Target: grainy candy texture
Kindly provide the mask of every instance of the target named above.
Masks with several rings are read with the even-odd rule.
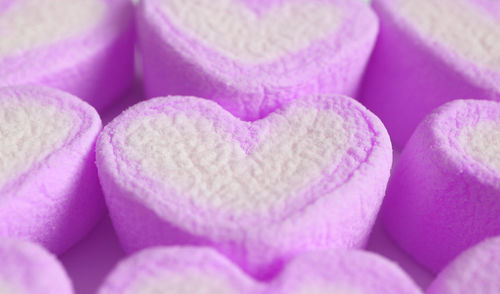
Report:
[[[295,258],[272,280],[265,282],[259,282],[245,275],[240,269],[214,250],[206,248],[184,247],[163,248],[159,247],[145,250],[121,262],[108,277],[100,289],[99,294],[149,294],[158,293],[181,294],[220,294],[325,294],[329,293],[344,294],[417,294],[422,293],[411,279],[396,265],[372,253],[345,250],[312,252],[306,253]]]
[[[4,0],[0,5],[0,86],[27,84],[40,84],[64,90],[84,99],[99,110],[110,104],[128,85],[133,75],[133,29],[132,4],[126,0]]]
[[[374,0],[373,5],[380,18],[380,34],[367,70],[361,100],[367,107],[380,117],[386,126],[396,147],[402,148],[420,121],[435,108],[453,99],[483,99],[500,101],[500,1],[482,0]]]
[[[459,256],[442,271],[427,290],[426,294],[461,294],[470,293],[493,294],[500,293],[500,237],[495,237],[484,241],[466,251]]]
[[[71,282],[59,261],[52,255],[37,245],[27,242],[15,240],[0,238],[0,294],[73,294]]]
[[[100,119],[96,111],[86,103],[75,97],[57,90],[36,86],[18,86],[7,88],[0,88],[0,236],[13,237],[36,242],[56,253],[62,253],[79,240],[97,223],[105,209],[103,197],[101,193],[94,161],[95,140],[101,129]]]
[[[231,115],[214,102],[194,97],[178,97],[170,96],[137,104],[116,118],[105,129],[98,140],[97,159],[99,173],[114,226],[126,251],[134,251],[151,245],[170,244],[201,244],[214,246],[253,274],[265,275],[289,257],[306,250],[317,248],[358,247],[363,245],[370,231],[383,197],[392,160],[392,151],[388,135],[380,121],[355,100],[340,96],[312,96],[299,99],[261,120],[253,122],[243,122]]]
[[[138,36],[142,55],[145,89],[149,97],[169,95],[191,95],[215,100],[235,116],[250,120],[261,118],[281,105],[300,96],[322,93],[338,93],[354,96],[355,92],[376,38],[379,22],[370,7],[361,1],[341,0],[205,0],[195,1],[173,0],[143,0],[138,7]]]
[[[385,226],[396,241],[418,261],[436,273],[462,251],[489,236],[500,235],[500,103],[491,101],[477,100],[457,100],[448,103],[436,110],[421,123],[405,147],[393,172],[384,204],[383,215]]]

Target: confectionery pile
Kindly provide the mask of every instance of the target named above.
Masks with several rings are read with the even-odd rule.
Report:
[[[0,0],[0,294],[92,293],[105,294],[217,294],[221,293],[292,294],[500,294],[500,1],[485,0]],[[117,238],[118,254],[94,287],[79,287],[64,258],[108,221],[113,225],[105,234]],[[397,251],[431,277],[426,285],[388,254],[366,249],[380,228]],[[87,248],[95,256],[86,264],[92,267],[99,263],[98,249]]]

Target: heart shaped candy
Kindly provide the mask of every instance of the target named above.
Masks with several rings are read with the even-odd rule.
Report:
[[[483,0],[374,0],[373,5],[379,16],[381,23],[380,36],[367,69],[361,100],[370,109],[379,116],[387,127],[396,146],[402,148],[420,121],[435,108],[453,99],[486,99],[500,101],[500,2]]]
[[[269,282],[259,282],[250,278],[234,265],[218,253],[208,248],[180,247],[160,248],[162,247],[143,251],[123,261],[113,270],[99,290],[98,294],[150,294],[155,293],[186,294],[190,293],[209,294],[221,293],[228,294],[242,294],[246,293],[271,294],[335,293],[342,294],[417,294],[421,292],[412,280],[396,265],[379,256],[369,252],[340,250],[329,252],[310,252],[297,257],[290,262],[279,275]]]
[[[94,162],[94,144],[101,127],[100,118],[94,109],[79,99],[63,92],[43,87],[29,86],[0,88],[0,236],[5,236],[34,241],[41,244],[53,252],[60,253],[66,250],[84,236],[97,222],[104,212],[105,207],[97,176],[97,172]]]
[[[24,84],[41,84],[65,90],[85,100],[100,110],[111,103],[128,85],[133,75],[133,35],[132,4],[127,0],[9,0],[0,5],[0,86]]]
[[[72,294],[73,291],[71,282],[63,267],[55,257],[37,245],[27,242],[15,240],[0,238],[0,293],[5,294]]]
[[[385,227],[395,240],[418,261],[436,273],[465,249],[488,237],[500,235],[500,103],[491,101],[471,100],[457,100],[448,103],[436,110],[421,123],[405,147],[392,174],[383,211]]]
[[[443,269],[427,290],[426,294],[449,294],[470,293],[493,294],[500,293],[500,281],[499,277],[500,269],[500,237],[495,237],[481,242],[461,254]]]
[[[296,97],[319,93],[338,93],[354,95],[366,63],[375,41],[378,30],[377,18],[368,6],[360,1],[340,0],[204,0],[187,2],[182,0],[143,0],[138,8],[138,28],[139,42],[142,53],[145,88],[149,97],[168,95],[190,95],[213,99],[236,116],[245,119],[258,119]]]
[[[340,96],[310,96],[295,101],[264,119],[250,123],[235,118],[214,102],[192,97],[174,97],[160,98],[137,104],[116,118],[107,126],[98,140],[97,161],[100,176],[113,224],[126,251],[134,251],[152,245],[169,244],[210,244],[225,253],[253,274],[264,275],[290,256],[314,248],[355,247],[362,246],[371,228],[383,197],[392,159],[390,141],[383,126],[378,119],[353,99]]]

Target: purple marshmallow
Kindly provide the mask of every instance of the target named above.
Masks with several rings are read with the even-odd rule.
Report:
[[[500,280],[499,276],[500,270],[500,237],[495,237],[484,241],[460,254],[455,260],[445,267],[445,268],[432,283],[426,292],[428,294],[454,294],[469,293],[496,294],[500,293]]]
[[[25,84],[40,84],[60,89],[82,98],[99,110],[111,104],[128,86],[133,76],[133,18],[132,3],[126,0],[8,0],[0,3],[0,30],[1,34],[0,51],[0,87],[5,86]]]
[[[500,101],[500,17],[500,1],[476,0],[373,0],[373,6],[380,19],[380,34],[367,70],[360,100],[384,122],[396,147],[402,148],[420,121],[435,108],[454,99],[483,99]]]
[[[51,254],[38,245],[23,241],[0,238],[0,293],[11,294],[73,294],[73,288],[70,279],[59,261]]]
[[[181,0],[142,0],[138,8],[138,37],[142,56],[145,87],[148,97],[171,95],[197,96],[214,100],[237,117],[247,120],[259,119],[297,97],[313,94],[332,94],[337,93],[354,96],[378,32],[378,20],[368,5],[359,1],[341,0],[204,0],[193,2]]]
[[[197,293],[212,294],[218,293],[233,294],[302,294],[306,293],[377,294],[422,294],[421,290],[414,283],[397,265],[373,253],[351,250],[309,252],[295,258],[271,281],[257,281],[245,275],[241,270],[220,254],[210,248],[180,247],[159,247],[142,251],[119,263],[107,278],[98,292],[99,294],[154,293],[185,294]]]
[[[210,245],[224,253],[252,274],[261,275],[271,274],[284,260],[300,252],[318,248],[347,248],[363,246],[378,212],[385,190],[392,161],[392,151],[389,138],[381,122],[354,99],[341,96],[309,96],[294,101],[264,119],[253,122],[241,121],[212,101],[193,97],[170,96],[139,103],[123,113],[106,126],[97,143],[97,163],[101,182],[114,226],[125,250],[129,252],[155,245],[183,244]]]
[[[500,103],[486,100],[455,100],[444,105],[433,112],[420,124],[408,142],[400,157],[389,184],[383,211],[383,217],[386,228],[395,240],[419,262],[436,273],[461,252],[487,237],[500,235]]]
[[[37,86],[17,86],[0,89],[0,236],[26,240],[37,242],[56,254],[62,253],[78,241],[99,221],[105,210],[105,204],[99,184],[95,162],[95,141],[101,129],[101,121],[96,111],[82,100],[58,90]]]

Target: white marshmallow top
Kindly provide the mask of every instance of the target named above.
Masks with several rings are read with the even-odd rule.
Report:
[[[0,12],[0,58],[59,41],[60,41],[72,36],[77,35],[97,24],[102,17],[105,11],[105,2],[100,0],[17,0],[9,4],[5,10]]]
[[[150,177],[178,190],[177,193],[207,207],[215,208],[237,214],[245,212],[267,211],[271,207],[280,207],[286,205],[286,196],[311,185],[311,181],[318,180],[327,167],[336,166],[348,148],[351,134],[347,129],[342,118],[330,112],[310,109],[303,109],[285,117],[273,115],[280,122],[273,125],[272,129],[259,130],[253,143],[243,146],[228,133],[216,131],[212,121],[194,115],[179,114],[174,117],[158,116],[143,117],[131,123],[121,144],[131,158],[139,163],[141,169]]]
[[[191,294],[195,293],[198,294],[239,294],[238,290],[231,287],[229,283],[215,276],[210,276],[206,273],[191,269],[192,270],[183,270],[179,273],[169,272],[167,277],[143,277],[134,282],[134,285],[127,290],[124,294],[156,294],[160,293]]]
[[[72,128],[72,123],[71,116],[52,105],[49,105],[21,99],[0,99],[0,187],[7,181],[27,171],[34,165],[43,159],[56,148],[63,143],[68,136]]]
[[[500,171],[500,120],[495,122],[493,121],[480,122],[474,126],[466,128],[462,130],[459,139],[461,144],[466,152],[469,156],[494,170]]]
[[[248,62],[266,61],[276,59],[287,53],[293,53],[308,46],[311,42],[324,37],[335,32],[342,20],[342,12],[339,7],[325,1],[309,1],[300,0],[286,1],[278,6],[271,2],[267,3],[270,7],[261,11],[257,11],[241,1],[227,0],[161,0],[159,5],[164,14],[179,28],[185,29],[192,37],[202,42],[209,48],[215,48],[232,58]]]
[[[485,9],[469,0],[396,0],[394,3],[398,13],[424,36],[430,38],[432,42],[444,45],[449,50],[468,60],[485,68],[489,68],[495,70],[500,70],[500,19],[499,15],[494,17],[495,12],[488,13]],[[497,11],[500,15],[500,4]]]

